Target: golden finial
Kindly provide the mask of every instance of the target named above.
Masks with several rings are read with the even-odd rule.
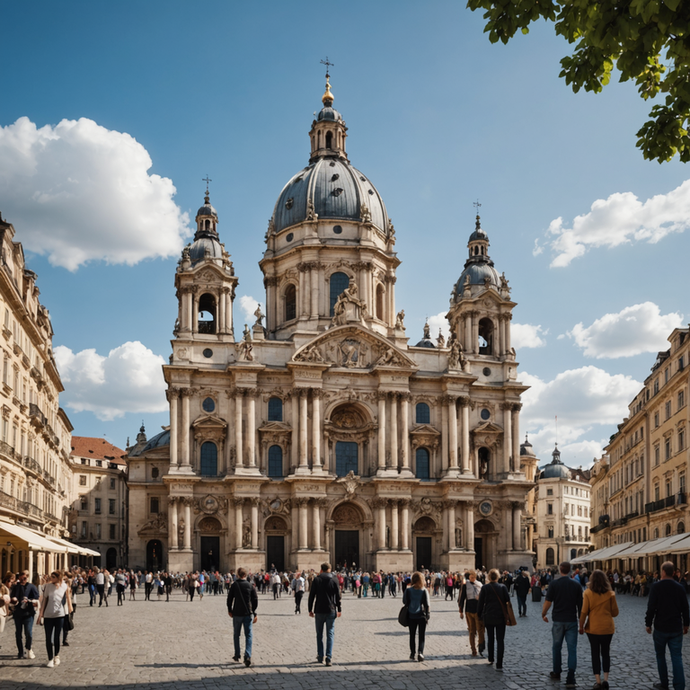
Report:
[[[332,93],[330,89],[330,85],[329,78],[330,80],[329,70],[330,66],[334,66],[334,64],[329,61],[328,56],[325,61],[321,59],[321,64],[325,64],[327,69],[326,74],[326,90],[322,98],[323,106],[329,107],[332,105],[334,98]]]

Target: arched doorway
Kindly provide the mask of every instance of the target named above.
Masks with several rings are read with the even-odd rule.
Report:
[[[147,542],[146,570],[156,572],[163,569],[164,565],[162,541],[154,539]]]
[[[474,540],[475,558],[475,567],[479,569],[485,566],[487,569],[496,567],[497,563],[497,552],[496,545],[498,532],[492,522],[487,519],[482,519],[475,524],[475,536]]]
[[[106,568],[111,571],[117,567],[117,551],[113,546],[107,550],[106,555]]]
[[[413,527],[414,561],[416,569],[422,571],[426,569],[435,567],[435,562],[433,550],[433,536],[436,530],[436,525],[433,519],[427,516],[423,516],[416,521]]]
[[[283,518],[274,515],[269,517],[265,524],[266,544],[266,570],[270,571],[274,569],[281,571],[285,571],[285,540],[287,532],[287,526]]]
[[[198,529],[200,537],[200,569],[208,571],[214,571],[220,569],[221,565],[220,560],[221,555],[220,542],[221,525],[217,519],[213,517],[205,517],[198,523]]]
[[[334,525],[334,545],[333,560],[337,567],[344,567],[345,563],[349,567],[362,564],[360,557],[360,543],[362,524],[362,515],[358,507],[352,503],[343,503],[334,510],[332,517]]]

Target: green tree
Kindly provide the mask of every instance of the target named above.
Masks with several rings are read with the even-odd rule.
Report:
[[[519,31],[527,35],[531,23],[543,19],[555,23],[556,33],[575,45],[574,52],[561,60],[562,70],[560,74],[576,93],[583,87],[586,91],[599,92],[609,83],[614,67],[620,72],[620,81],[634,80],[641,97],[646,100],[661,94],[665,95],[664,104],[654,105],[649,114],[650,119],[637,131],[637,146],[648,160],[667,161],[677,154],[682,162],[690,161],[690,140],[687,129],[690,119],[690,0],[468,0],[467,7],[472,10],[483,9],[490,41],[506,43]]]

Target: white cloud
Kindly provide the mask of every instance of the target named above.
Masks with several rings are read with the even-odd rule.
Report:
[[[511,325],[511,343],[518,351],[522,348],[538,348],[546,345],[546,341],[539,334],[546,335],[549,329],[543,330],[541,325],[521,324],[516,323]]]
[[[614,193],[606,199],[598,199],[593,203],[589,212],[573,219],[572,227],[565,227],[563,218],[559,217],[550,223],[547,234],[551,248],[555,254],[550,267],[564,267],[569,265],[573,259],[584,255],[590,248],[597,247],[613,248],[625,243],[640,241],[656,243],[669,234],[685,231],[690,225],[690,179],[667,194],[660,194],[642,202],[632,192]],[[535,244],[534,255],[541,253],[539,245]]]
[[[73,271],[88,261],[101,260],[114,264],[123,263],[131,265],[148,258],[163,258],[177,255],[183,247],[183,237],[189,234],[189,218],[173,201],[176,190],[171,180],[148,172],[153,163],[146,149],[129,134],[106,129],[90,119],[64,120],[54,126],[49,125],[39,128],[26,117],[21,117],[13,124],[0,128],[0,190],[5,218],[14,225],[25,248],[48,256],[51,263]]]
[[[450,336],[450,328],[448,320],[446,318],[447,311],[443,311],[428,318],[428,322],[430,330],[431,339],[435,342],[438,336],[440,329],[446,341],[447,341]]]
[[[564,455],[562,461],[569,465],[589,464],[592,458],[599,455],[609,435],[615,431],[615,425],[621,422],[628,412],[628,403],[640,390],[641,384],[628,376],[612,374],[593,366],[587,366],[562,372],[548,382],[524,372],[519,378],[525,384],[532,387],[522,395],[523,408],[520,425],[523,432],[528,432],[536,454],[542,461],[549,460],[556,439]],[[565,457],[568,448],[571,458]],[[556,415],[558,419],[558,427],[556,432]]]
[[[585,328],[582,323],[576,324],[568,334],[584,351],[584,355],[598,359],[627,357],[650,352],[657,352],[668,348],[667,338],[671,331],[681,325],[683,316],[677,313],[661,314],[658,306],[650,301],[624,308],[620,313],[606,314]]]
[[[110,351],[107,357],[100,355],[93,349],[86,349],[76,353],[66,346],[56,346],[55,357],[65,389],[62,398],[67,407],[76,412],[91,411],[102,421],[109,421],[121,417],[127,412],[146,413],[165,412],[167,405],[162,367],[165,362],[163,357],[155,354],[138,341],[126,343]]]
[[[239,296],[238,302],[243,314],[244,322],[251,326],[256,320],[255,312],[258,306],[261,306],[263,312],[263,305],[251,296],[247,295]]]

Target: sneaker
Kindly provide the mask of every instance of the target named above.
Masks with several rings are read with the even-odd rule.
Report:
[[[34,650],[28,650],[28,658],[31,659],[35,659],[35,655],[33,651]]]
[[[233,661],[238,662],[240,661],[240,657],[238,656],[233,656]]]
[[[247,667],[251,666],[251,657],[245,656],[244,661],[245,666]]]
[[[326,658],[325,661],[325,666],[330,667],[332,664],[332,662],[330,658]]]
[[[52,668],[55,666],[53,658],[46,663],[46,667],[51,668]]]
[[[566,680],[566,685],[565,683],[566,688],[573,688],[577,686],[577,685],[574,672],[569,671]]]
[[[54,665],[56,666],[60,665],[60,660],[59,656],[56,655],[54,658]]]
[[[418,662],[423,662],[424,660],[424,655],[422,654],[418,654],[417,659]]]
[[[553,671],[549,674],[550,679],[556,681],[560,681],[561,674]]]

